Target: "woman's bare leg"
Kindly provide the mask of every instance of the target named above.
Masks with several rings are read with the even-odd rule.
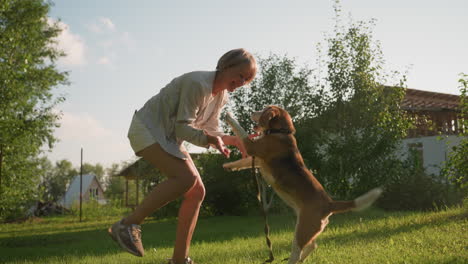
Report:
[[[205,189],[202,181],[200,177],[198,177],[197,181],[193,187],[184,195],[184,199],[179,210],[175,245],[172,260],[173,258],[174,263],[183,263],[185,258],[188,257],[189,252],[190,244],[198,218],[199,211],[205,195]],[[195,170],[196,169],[192,161],[192,165]]]
[[[146,196],[140,205],[124,220],[124,224],[141,224],[146,217],[158,209],[170,202],[180,197],[194,186],[199,176],[198,172],[191,164],[192,162],[190,158],[183,160],[175,157],[169,154],[162,149],[159,144],[153,144],[137,154],[160,170],[168,178],[165,181],[155,186],[151,192]]]
[[[199,210],[205,194],[205,190],[199,174],[188,153],[184,153],[188,156],[186,161],[175,157],[169,154],[162,149],[159,144],[154,144],[146,148],[137,154],[160,170],[160,171],[169,178],[155,187],[145,198],[135,211],[124,220],[124,224],[141,224],[146,217],[158,209],[170,202],[184,195],[184,200],[179,211],[175,246],[173,256],[174,263],[183,263],[188,254],[191,240],[197,221]]]

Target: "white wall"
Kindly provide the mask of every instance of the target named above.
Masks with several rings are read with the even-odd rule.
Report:
[[[424,166],[429,174],[439,174],[440,168],[444,166],[444,162],[446,161],[448,157],[450,152],[452,151],[452,147],[459,144],[462,138],[463,137],[456,136],[450,135],[452,136],[435,136],[414,138],[404,139],[401,146],[399,151],[403,156],[403,158],[406,158],[409,151],[408,145],[414,143],[422,143],[423,151],[423,160]]]

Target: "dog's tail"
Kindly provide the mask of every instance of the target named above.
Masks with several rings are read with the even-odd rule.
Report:
[[[330,203],[330,212],[333,213],[340,213],[350,211],[358,211],[363,210],[370,206],[374,202],[375,202],[382,192],[382,188],[374,188],[365,194],[359,197],[352,201],[334,201]]]

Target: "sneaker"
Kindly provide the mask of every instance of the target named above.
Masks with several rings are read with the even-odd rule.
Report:
[[[108,230],[109,234],[113,240],[117,242],[123,249],[136,256],[143,257],[144,253],[143,246],[141,240],[141,229],[139,225],[133,224],[129,226],[123,224],[123,219],[122,219],[111,226]]]
[[[188,257],[187,257],[184,262],[184,264],[196,264],[193,260]],[[174,264],[174,261],[171,259],[167,259],[169,260],[168,264]]]

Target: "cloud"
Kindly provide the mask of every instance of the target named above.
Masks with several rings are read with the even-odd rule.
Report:
[[[88,30],[94,33],[100,33],[101,31],[100,27],[96,24],[89,24],[91,25],[87,25]]]
[[[136,42],[130,34],[129,32],[123,32],[120,37],[120,41],[127,49],[131,51],[135,50],[136,44]]]
[[[111,31],[115,31],[115,26],[114,24],[109,18],[101,17],[99,20],[107,29]]]
[[[88,30],[94,33],[100,33],[109,32],[114,32],[116,31],[116,27],[115,25],[110,18],[103,17],[99,17],[97,21],[92,23],[87,26]]]
[[[50,24],[57,23],[59,27],[62,31],[57,37],[57,48],[65,52],[66,56],[59,59],[59,63],[69,66],[74,66],[87,64],[86,63],[85,55],[86,51],[86,46],[84,40],[77,34],[72,33],[68,25],[61,21],[58,22],[51,18],[48,18],[48,23]]]
[[[117,131],[106,128],[104,124],[90,114],[82,112],[77,113],[67,112],[63,112],[62,118],[60,122],[61,126],[55,132],[55,136],[60,140],[48,156],[53,161],[64,159],[70,160],[74,164],[79,164],[80,160],[80,149],[83,148],[84,152],[84,162],[96,163],[98,162],[109,167],[111,163],[123,161],[133,156],[127,139],[125,131]]]
[[[110,58],[106,57],[102,57],[98,59],[97,64],[102,65],[110,65],[111,63],[111,62]]]
[[[97,38],[93,43],[95,44],[93,53],[97,55],[92,61],[98,65],[111,67],[109,68],[114,69],[122,52],[132,52],[136,50],[136,42],[129,32],[120,32],[110,18],[104,17],[93,18],[93,22],[87,25],[88,30],[97,34],[93,37]]]
[[[98,65],[105,66],[109,69],[116,69],[115,66],[116,66],[115,63],[118,59],[117,53],[111,49],[107,51],[106,52],[96,59],[95,63]]]
[[[62,139],[77,139],[79,140],[93,138],[106,137],[110,135],[111,131],[105,128],[101,125],[99,121],[87,113],[77,113],[64,112],[62,116],[61,122],[61,126],[58,130],[58,137]]]
[[[110,39],[106,39],[108,40],[101,41],[97,44],[101,47],[105,49],[107,49],[113,47],[115,43],[114,40]]]

